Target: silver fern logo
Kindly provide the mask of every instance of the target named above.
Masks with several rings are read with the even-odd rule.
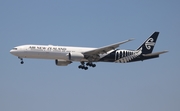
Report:
[[[145,45],[148,50],[150,50],[152,46],[156,45],[155,44],[154,39],[153,38],[149,38],[146,42]]]
[[[114,62],[119,63],[125,63],[129,62],[137,57],[142,54],[142,46],[139,50],[133,51],[129,51],[134,53],[131,55],[126,56],[119,59]]]

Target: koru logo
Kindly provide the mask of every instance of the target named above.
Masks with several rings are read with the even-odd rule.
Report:
[[[150,47],[155,45],[155,43],[153,41],[155,40],[153,38],[149,38],[146,42],[145,45],[148,50],[149,50],[152,48]]]

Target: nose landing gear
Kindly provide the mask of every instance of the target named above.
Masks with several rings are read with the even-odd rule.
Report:
[[[18,58],[22,61],[19,63],[24,64],[23,58],[19,57]]]

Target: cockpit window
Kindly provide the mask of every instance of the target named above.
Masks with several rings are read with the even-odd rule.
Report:
[[[17,48],[13,48],[13,50],[17,50]]]

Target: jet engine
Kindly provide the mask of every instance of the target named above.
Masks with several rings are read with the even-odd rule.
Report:
[[[72,52],[68,54],[68,56],[70,61],[82,61],[80,60],[84,59],[84,55],[81,53],[76,52]]]
[[[56,65],[59,66],[66,66],[71,63],[73,62],[64,60],[58,59],[56,59],[55,62]]]

